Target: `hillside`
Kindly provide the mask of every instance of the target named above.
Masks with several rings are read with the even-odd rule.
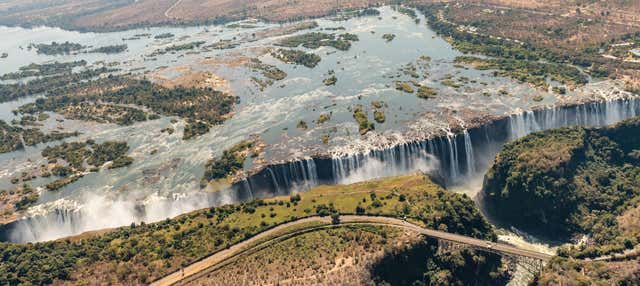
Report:
[[[499,154],[485,178],[483,195],[491,214],[500,221],[532,233],[559,240],[580,239],[584,234],[587,238],[584,246],[561,250],[561,254],[579,257],[594,257],[633,248],[638,243],[640,226],[637,222],[637,210],[640,199],[640,168],[638,164],[640,157],[640,118],[634,118],[613,126],[599,129],[591,129],[580,127],[571,127],[535,133],[506,145]]]
[[[503,285],[509,277],[501,266],[499,256],[475,251],[471,249],[463,249],[450,252],[439,252],[437,241],[422,237],[413,232],[386,226],[355,225],[325,229],[303,234],[280,242],[251,254],[243,256],[228,264],[184,284],[187,285],[240,285],[244,283],[255,285],[370,285],[378,284],[406,285]]]
[[[640,237],[640,152],[640,118],[634,118],[609,127],[594,129],[579,127],[571,127],[534,133],[504,146],[485,178],[482,196],[491,215],[499,221],[525,231],[553,239],[574,242],[563,246],[557,251],[560,257],[554,258],[536,278],[533,285],[636,285],[640,279],[640,264],[635,255]],[[583,258],[606,257],[613,254],[622,255],[614,261],[590,261]]]
[[[406,217],[411,221],[428,227],[485,239],[496,239],[491,226],[483,219],[472,200],[464,195],[451,193],[432,183],[421,174],[377,180],[344,186],[323,186],[289,197],[281,197],[201,210],[156,223],[132,225],[127,227],[49,242],[30,244],[0,244],[0,256],[4,258],[0,270],[0,281],[6,281],[8,285],[29,284],[101,284],[116,282],[128,285],[145,284],[177,270],[204,257],[282,223],[300,218],[317,215],[328,216],[335,213],[346,214],[381,215],[396,217]],[[501,264],[494,259],[485,260],[497,266]]]

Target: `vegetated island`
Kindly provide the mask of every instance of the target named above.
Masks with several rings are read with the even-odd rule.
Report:
[[[282,49],[278,49],[271,52],[271,55],[275,58],[285,63],[293,64],[302,65],[309,68],[314,68],[321,60],[320,56],[313,53],[307,53],[302,51],[296,50]]]
[[[187,119],[188,123],[185,139],[208,132],[209,126],[222,123],[237,101],[237,97],[209,88],[182,87],[166,88],[144,79],[137,79],[126,75],[116,76],[111,75],[107,77],[68,85],[63,88],[48,92],[46,98],[39,98],[34,102],[19,107],[17,111],[23,114],[32,114],[47,111],[58,112],[68,118],[90,121],[116,123],[122,125],[127,125],[146,120],[153,120],[159,118],[158,114],[170,116],[179,116]]]
[[[621,285],[638,277],[637,261],[620,259],[620,263],[586,262],[575,259],[594,258],[637,248],[640,237],[640,139],[640,118],[636,117],[612,126],[601,128],[568,127],[534,133],[506,145],[498,155],[493,166],[486,175],[483,191],[484,200],[491,215],[500,221],[525,231],[558,240],[569,240],[575,243],[558,249],[559,258],[554,260],[539,277],[538,282],[543,285],[554,285],[575,279],[593,285],[601,283],[609,285]]]
[[[338,35],[318,32],[314,32],[305,34],[288,37],[280,41],[275,45],[292,48],[298,47],[300,46],[311,49],[315,49],[323,46],[327,46],[335,48],[339,50],[345,51],[350,49],[352,43],[359,40],[358,36],[354,34],[346,33]]]
[[[89,49],[88,53],[95,53],[114,54],[121,53],[127,50],[129,45],[125,44],[121,44],[119,45],[114,45],[104,46],[90,50]]]
[[[23,128],[10,125],[0,119],[0,154],[14,151],[24,149],[24,146],[33,146],[40,143],[45,143],[64,139],[70,137],[78,136],[79,132],[65,132],[53,131],[49,133],[45,133],[36,128]]]
[[[83,60],[78,61],[68,62],[55,62],[51,63],[37,64],[33,63],[26,66],[20,67],[18,72],[15,72],[4,74],[0,77],[1,80],[15,80],[30,77],[39,77],[63,74],[67,74],[72,73],[72,70],[77,67],[81,67],[86,66],[87,62]]]
[[[205,166],[205,172],[200,184],[202,188],[206,187],[209,183],[213,183],[218,187],[231,185],[238,177],[242,176],[242,172],[246,158],[256,158],[260,156],[265,146],[258,138],[253,138],[241,141],[223,152],[219,157],[209,160]]]
[[[62,43],[58,43],[54,41],[49,44],[41,43],[43,44],[32,44],[27,47],[30,48],[35,48],[38,54],[51,55],[67,55],[81,50],[87,47],[78,43],[74,43],[67,41]]]
[[[483,239],[495,240],[496,236],[491,227],[482,217],[471,199],[464,195],[449,192],[432,183],[421,174],[390,178],[344,186],[325,186],[292,196],[280,197],[200,210],[156,223],[139,224],[48,242],[25,244],[0,243],[0,252],[5,258],[0,269],[0,279],[12,285],[21,283],[44,284],[55,281],[74,284],[91,283],[101,284],[115,280],[128,285],[146,284],[196,261],[282,223],[310,216],[327,216],[343,214],[382,215],[407,219],[422,226]],[[412,275],[406,278],[430,283],[437,279],[454,282],[477,281],[501,281],[506,269],[497,255],[466,249],[427,258],[435,264],[418,263],[407,269]],[[431,240],[422,240],[418,243],[383,255],[373,275],[382,280],[396,279],[383,269],[396,265],[395,260],[409,255],[424,261],[422,254],[434,253],[438,244]],[[372,238],[382,236],[395,237],[393,233],[383,233],[364,234]],[[347,239],[360,241],[355,237],[348,235]],[[105,266],[114,271],[103,271]]]

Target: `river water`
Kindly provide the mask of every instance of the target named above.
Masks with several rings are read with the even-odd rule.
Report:
[[[592,99],[609,100],[613,90],[620,89],[614,82],[594,83],[563,96],[557,96],[507,78],[494,77],[491,71],[479,71],[455,65],[453,61],[461,53],[427,27],[421,15],[420,22],[382,6],[380,16],[366,17],[337,21],[329,18],[317,19],[318,28],[296,32],[322,31],[332,33],[325,28],[345,27],[339,33],[348,32],[358,35],[359,39],[347,52],[325,47],[307,51],[320,55],[323,60],[314,68],[285,64],[262,52],[286,36],[276,35],[254,39],[253,35],[276,29],[283,25],[249,21],[250,28],[237,28],[228,26],[164,27],[109,33],[81,33],[46,27],[30,29],[0,27],[0,38],[12,40],[0,42],[0,52],[7,52],[10,57],[0,60],[0,73],[14,72],[26,64],[85,59],[90,65],[99,66],[109,63],[125,72],[132,72],[151,77],[177,78],[187,72],[204,71],[218,75],[228,82],[229,91],[241,98],[232,118],[204,135],[188,141],[182,140],[183,119],[173,123],[171,117],[124,126],[67,120],[59,123],[60,115],[52,114],[43,128],[83,132],[81,136],[65,140],[121,140],[129,144],[134,163],[129,167],[92,173],[57,192],[43,192],[37,205],[29,209],[27,215],[37,217],[14,224],[7,238],[19,242],[48,240],[96,229],[121,226],[140,221],[151,222],[206,207],[306,189],[322,182],[317,175],[325,170],[344,170],[344,176],[331,183],[349,183],[387,175],[401,174],[418,170],[429,171],[445,168],[466,178],[466,173],[480,173],[486,169],[475,165],[440,164],[441,159],[421,151],[420,163],[394,169],[380,160],[361,165],[356,159],[352,171],[342,159],[357,154],[447,133],[453,123],[459,126],[481,116],[499,117],[520,114],[533,109]],[[267,164],[299,161],[306,184],[283,188],[281,179],[272,180],[276,186],[256,186],[248,179],[248,189],[200,190],[199,183],[207,160],[252,135],[258,135],[267,145],[262,158]],[[41,150],[54,142],[0,155],[0,189],[12,189],[11,178],[42,164]],[[126,52],[114,55],[86,54],[55,56],[38,55],[28,44],[71,41],[94,47],[124,43],[129,46]],[[261,91],[249,78],[260,74],[243,66],[230,63],[248,55],[277,66],[288,74],[287,78]],[[361,137],[352,114],[352,107],[363,104],[373,122],[373,101],[385,101],[386,122],[375,124],[375,131]],[[199,49],[153,56],[155,51],[172,45],[197,41],[213,44],[221,40],[231,40],[240,44],[232,50]],[[413,80],[439,90],[437,98],[428,100],[395,90],[395,80]],[[0,104],[0,119],[10,121],[16,117],[10,111],[35,99],[35,97]],[[487,159],[477,152],[456,152],[456,160],[466,161],[489,160],[494,151],[487,152]],[[459,150],[470,150],[476,139],[467,134],[461,142],[448,140],[449,146],[469,146]],[[337,158],[335,167],[326,167],[309,158],[319,156]],[[417,67],[421,77],[414,78],[399,71],[409,63]],[[332,70],[338,79],[335,86],[325,86],[322,81]],[[264,166],[248,161],[244,164],[248,174],[260,171]],[[331,113],[331,121],[321,125],[313,123],[322,113]],[[442,80],[447,78],[464,83],[459,88],[443,85]],[[160,33],[173,33],[173,39],[153,39]],[[302,130],[295,127],[300,120],[306,121],[310,129]],[[178,131],[171,135],[159,131],[169,125]],[[389,43],[382,39],[382,34],[395,34],[395,39]],[[37,186],[43,185],[52,178],[32,181]],[[325,133],[331,136],[327,145],[320,140]],[[268,169],[273,177],[285,175]],[[540,93],[544,96],[542,101],[533,100]],[[431,60],[420,60],[424,55]]]

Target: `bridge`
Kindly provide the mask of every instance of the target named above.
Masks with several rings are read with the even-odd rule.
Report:
[[[151,286],[166,286],[180,284],[186,284],[221,267],[230,263],[239,256],[251,254],[266,248],[278,242],[306,233],[336,226],[331,224],[331,219],[326,217],[313,216],[285,223],[270,229],[221,251],[215,253],[182,269],[168,275],[152,283]],[[450,251],[457,248],[468,247],[479,250],[494,253],[511,258],[528,271],[534,273],[540,270],[544,264],[554,256],[549,254],[515,247],[507,244],[494,242],[456,234],[421,227],[400,219],[388,217],[366,216],[345,215],[340,217],[341,223],[337,226],[355,225],[375,225],[400,228],[421,234],[439,241],[439,251]],[[287,229],[297,227],[294,231],[287,231]]]

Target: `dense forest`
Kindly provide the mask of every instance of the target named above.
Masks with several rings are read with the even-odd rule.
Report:
[[[640,202],[640,136],[640,118],[634,118],[612,126],[598,129],[579,127],[569,127],[535,133],[506,145],[498,155],[492,167],[486,175],[483,192],[488,211],[499,220],[529,232],[560,240],[566,240],[587,234],[587,241],[577,246],[561,248],[558,255],[581,258],[596,257],[629,249],[637,245],[640,238],[640,225],[636,219]]]
[[[374,264],[371,270],[374,282],[381,285],[475,285],[507,285],[511,277],[503,267],[500,256],[492,253],[486,253],[466,248],[449,252],[438,252],[438,240],[427,238],[421,242],[414,245],[409,245],[399,250],[390,251],[381,259]]]

